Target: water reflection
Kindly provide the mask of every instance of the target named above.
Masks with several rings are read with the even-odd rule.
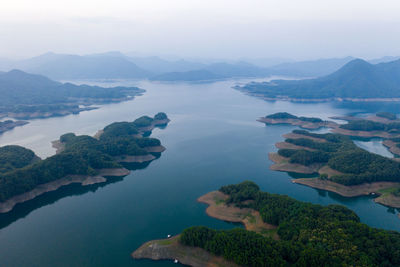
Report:
[[[77,196],[85,194],[89,192],[95,193],[99,189],[111,184],[117,183],[123,181],[125,177],[130,176],[133,171],[147,168],[150,164],[161,156],[161,153],[150,153],[157,157],[156,159],[147,162],[139,163],[122,163],[123,166],[131,171],[130,175],[119,177],[110,177],[106,176],[106,182],[83,186],[79,183],[74,183],[69,185],[63,186],[55,191],[48,192],[37,197],[31,200],[21,203],[17,204],[10,212],[4,213],[0,213],[0,230],[6,227],[12,223],[20,219],[25,217],[33,211],[40,208],[54,203],[63,198],[73,196]]]

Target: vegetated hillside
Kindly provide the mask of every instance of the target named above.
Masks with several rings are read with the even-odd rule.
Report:
[[[10,146],[0,147],[0,202],[3,202],[17,195],[25,193],[32,190],[37,186],[63,178],[69,175],[85,175],[93,176],[98,174],[100,169],[106,169],[121,168],[122,166],[116,157],[137,156],[151,155],[145,148],[162,145],[158,139],[138,136],[139,131],[142,126],[151,124],[154,120],[154,118],[143,116],[132,122],[116,122],[105,127],[102,134],[99,139],[90,136],[84,135],[77,136],[72,133],[68,133],[61,136],[59,140],[63,147],[61,152],[43,160],[39,160],[32,151],[19,146]],[[155,118],[167,118],[165,113],[158,113]],[[149,161],[155,158],[151,157]]]
[[[264,222],[278,226],[277,231],[279,240],[253,232],[238,228],[230,230],[215,230],[201,226],[193,227],[184,230],[180,237],[180,242],[186,246],[200,247],[216,255],[221,256],[242,266],[400,266],[399,248],[400,244],[400,233],[373,228],[363,224],[355,213],[346,207],[338,205],[323,206],[299,201],[284,195],[271,194],[266,192],[262,192],[257,185],[251,182],[244,182],[239,184],[220,187],[220,191],[228,195],[227,204],[250,208],[259,211]]]
[[[69,83],[62,83],[51,80],[45,76],[31,74],[18,70],[13,70],[5,73],[0,73],[0,113],[9,112],[17,113],[24,112],[36,112],[51,111],[65,109],[64,105],[78,104],[83,98],[87,102],[98,103],[115,101],[119,99],[120,101],[138,94],[145,91],[135,87],[121,87],[105,88],[96,86],[80,85],[76,85]]]
[[[48,53],[43,55],[25,60],[17,63],[15,67],[31,73],[44,75],[53,79],[61,80],[72,79],[92,79],[143,78],[148,77],[152,72],[143,69],[138,66],[121,54],[109,53],[84,56]]]
[[[297,80],[275,80],[271,82],[255,83],[250,83],[237,89],[242,90],[246,92],[260,95],[271,98],[275,98],[314,99],[351,98],[381,98],[400,97],[400,60],[374,65],[360,59],[355,59],[347,64],[337,71],[327,76],[315,79]]]
[[[384,181],[389,181],[400,182],[400,163],[396,161],[374,153],[369,152],[356,146],[352,140],[347,136],[329,133],[325,134],[320,134],[309,132],[302,130],[294,130],[293,133],[316,138],[322,139],[326,142],[318,142],[311,139],[303,138],[292,139],[288,137],[285,142],[298,146],[312,149],[312,151],[301,149],[278,149],[279,155],[288,158],[290,163],[295,163],[307,166],[316,163],[326,165],[335,170],[341,173],[325,178],[337,183],[345,185],[352,185]]]

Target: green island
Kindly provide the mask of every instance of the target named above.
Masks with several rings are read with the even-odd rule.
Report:
[[[96,109],[93,105],[125,101],[142,94],[145,91],[136,87],[116,87],[108,88],[96,86],[81,85],[77,85],[70,83],[62,83],[51,80],[43,76],[31,74],[18,70],[13,70],[8,72],[0,73],[0,93],[2,97],[0,99],[0,118],[7,117],[19,119],[46,118],[56,116],[62,116],[72,114],[77,114],[82,111]]]
[[[73,133],[64,134],[52,144],[57,148],[56,155],[41,160],[31,150],[18,146],[10,146],[0,147],[0,213],[8,212],[13,209],[16,204],[25,202],[47,192],[56,190],[60,187],[74,183],[79,183],[83,185],[87,185],[106,182],[106,177],[119,176],[125,176],[129,174],[129,163],[142,163],[149,162],[157,158],[165,149],[157,138],[142,137],[143,129],[150,131],[158,125],[164,125],[170,121],[165,113],[159,113],[153,118],[144,116],[132,122],[118,122],[110,124],[94,137],[83,135],[77,136]]]
[[[177,260],[182,263],[191,266],[400,266],[399,248],[400,244],[400,233],[391,231],[373,228],[361,223],[359,218],[352,210],[340,205],[331,205],[325,206],[298,201],[287,196],[262,192],[257,185],[252,182],[247,181],[239,184],[220,187],[219,192],[212,192],[200,198],[210,205],[207,210],[214,206],[212,214],[216,211],[216,215],[224,219],[231,216],[235,219],[246,214],[246,220],[255,223],[258,218],[254,219],[251,215],[258,214],[260,221],[269,227],[250,229],[245,223],[246,229],[238,228],[227,230],[216,230],[201,226],[196,226],[185,229],[181,234],[172,238],[152,241],[146,243],[131,254],[134,259],[151,259],[155,260],[166,259]]]
[[[329,121],[323,121],[322,119],[313,117],[307,117],[301,116],[299,117],[289,113],[285,112],[279,112],[259,118],[258,121],[267,124],[289,124],[301,127],[301,128],[310,129],[317,129],[323,127],[330,127],[332,128],[336,126],[336,123]]]
[[[304,178],[294,179],[293,182],[315,188],[334,192],[346,197],[352,197],[364,195],[372,195],[377,196],[374,201],[384,205],[400,209],[400,163],[398,158],[389,158],[369,152],[356,146],[350,137],[378,137],[383,138],[383,145],[387,146],[393,154],[400,155],[400,140],[398,131],[400,124],[394,114],[386,113],[384,117],[378,115],[365,118],[347,117],[334,117],[349,121],[345,124],[326,124],[332,129],[332,133],[321,134],[313,133],[303,130],[294,130],[290,133],[284,135],[285,140],[275,144],[278,149],[277,153],[269,153],[269,159],[275,163],[270,166],[271,170],[308,174],[319,174],[317,178]],[[286,119],[285,122],[294,125],[299,125]]]

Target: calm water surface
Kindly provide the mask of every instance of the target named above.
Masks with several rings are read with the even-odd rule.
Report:
[[[238,226],[208,217],[205,213],[205,205],[195,202],[198,197],[223,185],[249,180],[255,181],[265,191],[289,195],[297,199],[325,205],[333,203],[342,204],[354,210],[363,222],[375,227],[400,230],[400,221],[395,210],[376,204],[369,197],[347,198],[291,183],[291,177],[286,173],[269,171],[268,151],[276,151],[274,143],[283,139],[281,135],[296,128],[289,126],[266,126],[255,121],[258,117],[280,111],[286,111],[297,115],[314,116],[326,119],[330,116],[361,112],[372,112],[383,108],[388,111],[396,110],[399,106],[391,105],[383,107],[379,104],[358,105],[310,104],[297,104],[285,102],[266,102],[231,89],[235,81],[227,81],[210,84],[166,84],[145,82],[126,81],[103,85],[108,86],[119,84],[136,85],[147,90],[146,94],[128,102],[106,105],[97,110],[64,117],[34,120],[29,124],[15,129],[0,136],[0,145],[17,144],[32,148],[41,158],[54,154],[50,142],[66,132],[74,132],[78,134],[94,134],[97,130],[114,121],[130,121],[142,115],[153,115],[160,111],[167,112],[172,122],[164,129],[155,129],[152,136],[159,138],[167,149],[162,156],[145,168],[133,172],[122,179],[112,180],[107,184],[84,187],[74,185],[63,188],[16,207],[14,211],[0,216],[0,266],[172,266],[171,261],[134,261],[129,254],[146,241],[165,237],[169,234],[179,234],[184,228],[194,225],[205,225],[215,228],[230,228]]]

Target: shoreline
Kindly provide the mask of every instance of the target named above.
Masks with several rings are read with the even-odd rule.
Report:
[[[240,88],[234,88],[246,94],[247,95],[255,97],[260,98],[267,101],[279,101],[300,102],[304,103],[308,102],[312,103],[331,102],[400,102],[400,98],[343,98],[339,97],[323,98],[297,98],[286,96],[282,96],[268,97],[262,94],[250,92],[239,87]]]
[[[114,169],[102,169],[98,170],[99,174],[95,176],[83,175],[69,175],[63,178],[47,183],[39,185],[32,190],[22,194],[13,197],[9,199],[4,202],[0,202],[0,213],[6,213],[12,210],[16,205],[33,199],[45,193],[58,190],[61,187],[75,183],[79,183],[83,186],[106,182],[107,179],[103,176],[117,177],[129,175],[130,171],[128,169],[122,168],[116,168]]]
[[[179,243],[179,235],[178,235],[165,239],[154,240],[146,242],[133,252],[131,253],[131,257],[136,260],[145,259],[150,259],[154,261],[165,260],[175,261],[175,259],[182,264],[194,267],[215,267],[219,266],[224,267],[240,267],[237,264],[227,261],[223,257],[214,255],[201,248],[185,246]]]
[[[274,119],[263,117],[261,117],[256,120],[259,122],[272,125],[283,124],[288,124],[302,128],[310,130],[315,130],[320,128],[325,127],[331,128],[338,127],[338,124],[334,122],[330,121],[314,122],[305,121],[298,119]]]
[[[375,196],[373,195],[379,196],[373,200],[374,202],[382,204],[386,206],[396,208],[400,208],[400,197],[389,196],[385,196],[380,191],[391,188],[400,186],[400,182],[382,182],[366,183],[358,185],[347,186],[330,181],[326,180],[322,180],[317,178],[301,178],[297,179],[292,179],[293,183],[299,184],[307,186],[314,188],[336,193],[344,197]]]
[[[214,266],[220,266],[233,267],[240,266],[223,258],[223,257],[214,255],[201,248],[195,247],[185,246],[179,243],[179,234],[170,238],[149,241],[143,244],[137,249],[131,253],[131,257],[135,259],[168,260],[177,260],[183,264],[195,267]],[[224,221],[243,224],[247,230],[256,232],[263,235],[268,235],[277,240],[280,238],[276,233],[277,226],[263,222],[259,212],[249,208],[241,208],[231,205],[226,205],[225,202],[229,196],[219,191],[213,191],[199,197],[196,201],[208,205],[205,212],[209,216]]]

